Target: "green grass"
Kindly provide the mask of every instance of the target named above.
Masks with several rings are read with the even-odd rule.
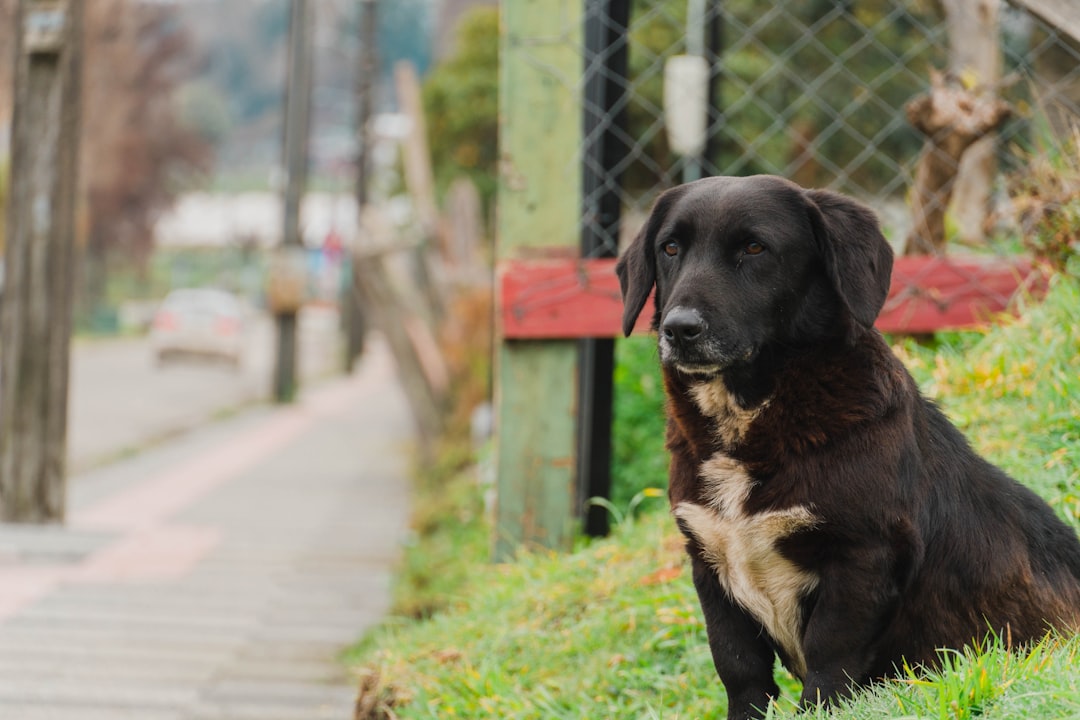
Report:
[[[908,669],[902,679],[877,686],[832,711],[820,708],[807,713],[806,717],[839,720],[877,720],[881,718],[951,720],[982,718],[986,720],[1031,720],[1035,718],[1080,718],[1080,636],[1067,639],[1049,638],[1024,651],[1010,651],[1002,639],[994,639],[981,649],[944,653],[942,670],[927,674]],[[788,714],[781,712],[774,713],[774,717]]]
[[[616,365],[614,375],[615,396],[613,417],[612,484],[611,500],[617,508],[626,508],[634,496],[646,488],[667,486],[668,459],[664,447],[664,396],[655,337],[637,337],[617,341],[616,346]]]
[[[445,443],[437,449],[435,461],[428,463],[418,463],[413,470],[413,500],[410,519],[411,537],[404,548],[401,561],[396,570],[392,592],[391,615],[401,621],[421,620],[452,607],[456,601],[471,589],[476,568],[486,563],[490,550],[490,531],[486,518],[481,489],[477,481],[477,469],[465,442]]]
[[[441,718],[696,718],[724,716],[724,692],[714,674],[699,610],[677,533],[665,512],[625,513],[635,494],[645,507],[663,508],[666,500],[636,493],[662,482],[667,459],[645,436],[655,428],[658,376],[652,347],[643,340],[620,344],[618,388],[638,386],[639,397],[620,401],[616,448],[626,486],[615,507],[629,516],[607,540],[582,543],[572,554],[524,553],[511,565],[461,564],[453,571],[460,581],[441,610],[421,622],[399,620],[383,626],[350,654],[346,660],[363,671],[362,705],[393,711],[391,715],[374,712],[360,717]],[[1080,521],[1080,283],[1059,277],[1044,304],[1029,308],[1019,321],[981,333],[950,333],[935,348],[906,343],[896,347],[924,388],[967,433],[978,450],[1039,492],[1070,522]],[[1023,720],[1080,717],[1080,640],[1050,639],[1025,652],[1010,651],[1003,640],[990,641],[985,648],[948,655],[940,673],[914,673],[862,693],[841,709],[808,711],[805,717]],[[799,684],[778,667],[783,696],[770,711],[771,717],[793,717]],[[472,552],[439,540],[448,568]]]
[[[398,700],[394,710],[399,717],[582,718],[668,716],[678,707],[683,717],[700,717],[721,702],[722,692],[714,677],[695,596],[682,565],[682,550],[664,515],[654,512],[610,538],[569,554],[529,553],[510,565],[477,567],[471,595],[455,609],[418,624],[389,625],[378,632],[364,654],[352,660],[369,662],[388,685],[382,691]]]
[[[1045,497],[1065,519],[1080,528],[1080,282],[1063,275],[1056,276],[1044,303],[1031,305],[1018,319],[980,333],[953,334],[949,342],[931,350],[909,342],[896,348],[928,396],[938,401],[952,421],[963,430],[979,452]]]
[[[514,565],[478,567],[469,599],[421,623],[399,623],[385,626],[347,660],[382,680],[373,692],[401,718],[722,718],[725,693],[715,677],[694,590],[683,564],[681,545],[664,514],[653,513],[619,529],[615,536],[568,555],[525,553]],[[837,710],[810,712],[809,717],[866,720],[873,718],[1014,719],[1080,717],[1080,639],[1048,641],[1025,653],[1009,652],[1001,641],[979,651],[948,655],[944,670],[927,675],[912,671],[903,679],[877,687]],[[794,717],[799,684],[778,666],[777,678],[784,692],[770,716]]]

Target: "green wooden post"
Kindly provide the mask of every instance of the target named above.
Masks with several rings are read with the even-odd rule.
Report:
[[[540,248],[576,252],[579,238],[581,111],[580,101],[582,0],[505,0],[502,4],[500,63],[500,171],[497,257],[501,261],[530,256]],[[577,353],[575,341],[510,341],[500,338],[496,349],[497,487],[495,559],[506,560],[522,545],[564,549],[570,546],[575,526],[575,386]]]

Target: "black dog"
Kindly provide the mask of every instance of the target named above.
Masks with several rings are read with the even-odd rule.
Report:
[[[1075,533],[1037,496],[976,455],[956,428],[920,394],[913,379],[872,326],[888,293],[893,255],[871,210],[839,194],[802,188],[779,177],[709,178],[675,188],[660,196],[645,226],[616,266],[625,303],[624,332],[629,333],[655,285],[653,328],[657,331],[668,404],[667,446],[671,454],[669,495],[674,515],[685,536],[716,670],[728,693],[730,719],[760,716],[777,690],[773,677],[774,655],[804,683],[802,705],[841,698],[855,687],[896,673],[902,661],[933,666],[942,647],[957,648],[995,632],[1017,644],[1041,637],[1050,629],[1080,628],[1080,544]]]

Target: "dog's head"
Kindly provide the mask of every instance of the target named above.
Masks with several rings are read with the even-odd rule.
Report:
[[[661,362],[690,374],[709,377],[739,363],[752,362],[763,349],[799,346],[824,340],[850,342],[871,328],[888,294],[893,255],[871,210],[849,198],[827,191],[805,189],[776,176],[708,178],[670,189],[657,200],[648,221],[616,265],[624,302],[623,331],[629,334],[655,286],[653,328],[659,332]]]

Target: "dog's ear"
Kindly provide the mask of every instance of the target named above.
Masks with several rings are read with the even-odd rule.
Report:
[[[656,268],[655,241],[666,215],[675,202],[684,192],[683,185],[664,192],[657,200],[645,224],[617,262],[615,269],[619,279],[624,308],[622,327],[625,336],[630,336],[638,317],[642,311],[656,282]]]
[[[655,257],[648,231],[651,219],[644,226],[617,262],[615,270],[619,279],[624,308],[622,320],[622,329],[625,337],[630,335],[654,285],[656,272]]]
[[[888,295],[893,263],[893,251],[882,234],[875,214],[866,206],[845,196],[825,190],[807,190],[806,194],[812,205],[811,218],[829,278],[851,317],[860,327],[851,329],[853,335],[857,330],[871,328]]]

